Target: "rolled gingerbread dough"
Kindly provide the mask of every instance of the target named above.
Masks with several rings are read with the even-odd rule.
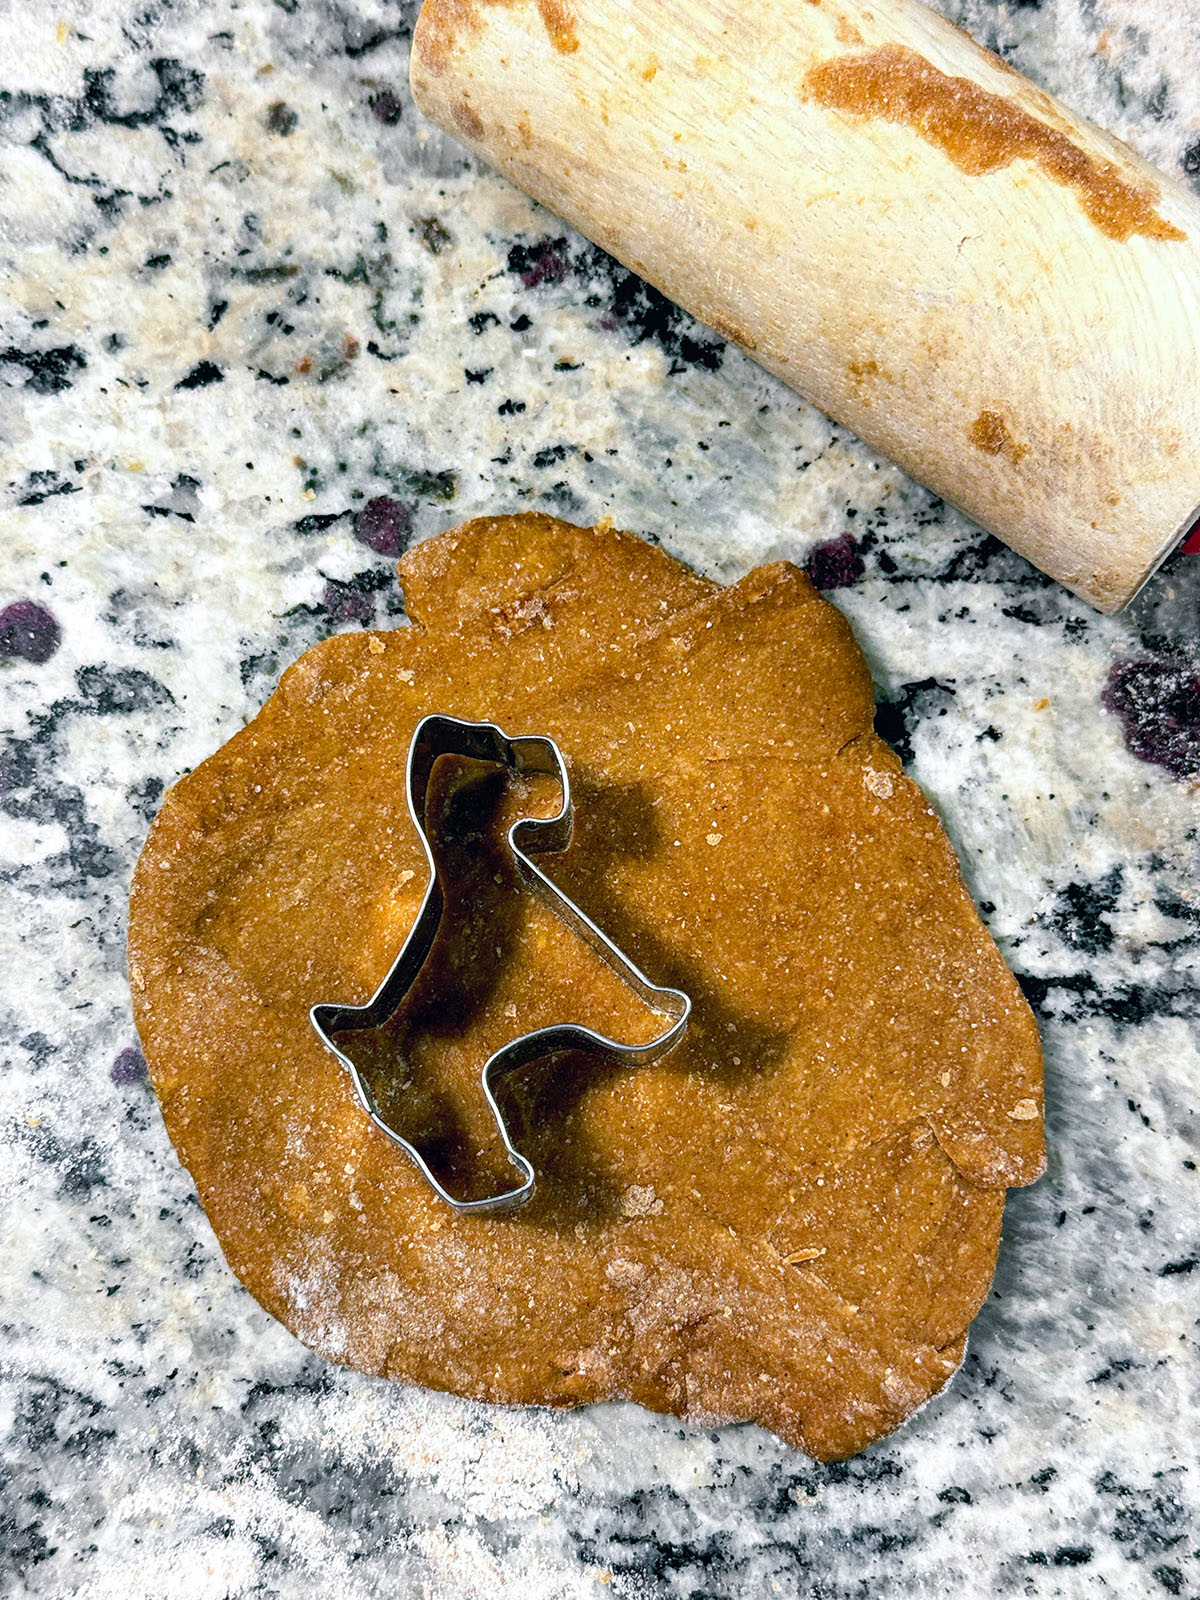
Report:
[[[704,1423],[752,1418],[818,1458],[846,1457],[893,1428],[949,1380],[992,1277],[1006,1186],[1032,1182],[1043,1169],[1041,1054],[1032,1015],[977,915],[933,810],[872,729],[872,682],[846,621],[793,566],[777,562],[719,589],[634,536],[531,516],[480,519],[413,549],[400,567],[412,627],[334,636],[295,662],[257,718],[168,793],[137,867],[128,954],[137,1022],[166,1122],[234,1272],[273,1315],[331,1361],[491,1402],[572,1405],[618,1396]],[[425,858],[405,803],[405,755],[414,726],[432,710],[556,738],[570,767],[577,813],[571,848],[543,864],[653,981],[687,990],[695,1011],[683,1043],[652,1066],[620,1070],[578,1053],[534,1066],[507,1087],[505,1104],[540,1178],[535,1200],[512,1216],[454,1216],[361,1108],[344,1071],[309,1026],[313,1002],[362,1003],[375,989],[403,941],[425,888]],[[491,899],[472,892],[467,834],[456,910],[461,952],[491,955],[428,990],[387,1051],[375,1053],[391,1120],[490,1160],[477,1074],[490,1049],[569,1007],[635,1031],[640,1023],[608,971],[496,871]],[[480,787],[471,773],[446,776],[443,810]],[[510,791],[496,796],[497,814],[550,799]],[[486,934],[500,906],[503,937]]]

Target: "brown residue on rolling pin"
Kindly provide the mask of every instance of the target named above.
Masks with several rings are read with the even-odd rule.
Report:
[[[870,408],[873,403],[870,392],[864,392],[876,387],[876,380],[882,380],[889,383],[894,381],[891,373],[882,369],[874,359],[866,358],[861,360],[853,360],[847,363],[847,376],[854,388],[857,400],[865,408]]]
[[[445,71],[452,51],[462,31],[478,32],[482,26],[481,10],[484,5],[510,5],[535,3],[553,48],[564,55],[578,50],[578,31],[572,0],[427,0],[420,12],[414,35],[414,48],[423,64],[434,77]]]
[[[719,314],[713,313],[703,319],[723,338],[738,345],[749,352],[754,352],[757,348],[757,342],[742,326]]]
[[[1123,242],[1135,233],[1162,240],[1183,240],[1187,236],[1154,209],[1160,193],[1152,183],[1135,184],[1124,177],[1115,163],[1092,156],[1062,132],[1035,118],[1012,99],[987,91],[968,78],[948,76],[908,47],[890,44],[868,53],[837,57],[810,68],[803,81],[806,93],[828,108],[907,125],[946,154],[962,170],[974,176],[995,172],[1022,158],[1034,161],[1052,181],[1074,189],[1085,214],[1106,236]]]
[[[993,456],[1006,455],[1016,463],[1029,453],[1029,446],[1018,442],[1014,439],[1002,415],[994,410],[983,410],[968,429],[968,438],[977,448]]]
[[[484,124],[478,115],[466,100],[461,99],[451,102],[450,111],[456,128],[464,138],[477,140],[482,138],[485,132]]]

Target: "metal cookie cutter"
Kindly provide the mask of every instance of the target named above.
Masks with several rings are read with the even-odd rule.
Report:
[[[362,1105],[377,1127],[406,1153],[441,1199],[458,1214],[510,1211],[524,1205],[534,1193],[536,1178],[531,1162],[513,1145],[492,1084],[535,1058],[560,1050],[581,1049],[627,1066],[642,1066],[666,1054],[683,1036],[691,1011],[691,999],[679,989],[657,986],[534,864],[533,853],[565,851],[572,837],[573,812],[567,768],[557,744],[548,736],[507,737],[497,725],[436,714],[423,717],[414,731],[407,762],[408,805],[428,860],[429,878],[421,909],[392,967],[371,999],[362,1006],[315,1004],[309,1014],[320,1039],[348,1070]],[[553,818],[518,818],[506,836],[522,880],[617,973],[646,1004],[672,1019],[669,1028],[646,1044],[625,1044],[577,1024],[553,1025],[520,1036],[496,1051],[482,1067],[480,1084],[512,1164],[524,1175],[518,1187],[478,1199],[458,1200],[443,1187],[419,1150],[381,1117],[369,1087],[351,1059],[334,1043],[334,1035],[379,1027],[397,1011],[428,957],[442,917],[444,897],[426,827],[427,790],[433,765],[442,754],[455,754],[497,764],[516,774],[546,774],[559,781],[563,805]]]

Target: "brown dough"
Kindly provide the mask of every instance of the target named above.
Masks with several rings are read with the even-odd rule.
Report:
[[[481,519],[412,550],[400,567],[413,627],[332,637],[293,664],[258,717],[168,794],[137,867],[131,908],[130,967],[137,1019],[164,1116],[232,1267],[259,1301],[314,1350],[355,1368],[497,1402],[570,1405],[617,1396],[699,1421],[754,1419],[821,1459],[849,1455],[895,1427],[953,1374],[993,1272],[1006,1186],[1032,1182],[1044,1168],[1040,1050],[1033,1018],[973,908],[934,812],[872,729],[871,679],[846,622],[790,564],[772,564],[721,590],[635,537],[532,516]],[[632,1071],[577,1054],[531,1067],[504,1100],[540,1181],[534,1202],[513,1216],[456,1218],[359,1107],[345,1073],[309,1025],[313,1002],[362,1003],[374,990],[401,945],[425,889],[425,860],[405,803],[405,753],[417,719],[432,710],[556,737],[572,771],[577,817],[571,849],[543,860],[558,882],[656,982],[685,988],[696,1006],[686,1039],[663,1061]],[[631,1038],[657,1031],[606,968],[509,877],[491,823],[474,842],[497,866],[471,883],[471,831],[446,827],[438,858],[461,888],[447,911],[448,946],[391,1040],[405,1047],[405,1077],[391,1076],[388,1113],[410,1137],[444,1141],[448,1163],[496,1156],[478,1106],[477,1071],[496,1044],[564,1013]],[[447,761],[435,809],[442,819],[553,808],[557,798]],[[389,1092],[384,1052],[365,1069]]]

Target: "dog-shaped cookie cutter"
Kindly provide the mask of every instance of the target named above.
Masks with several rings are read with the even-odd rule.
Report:
[[[497,725],[434,714],[425,716],[414,730],[407,761],[407,803],[428,859],[429,879],[420,911],[396,959],[374,995],[363,1005],[316,1004],[309,1013],[317,1035],[348,1071],[361,1104],[373,1123],[407,1154],[442,1201],[460,1215],[511,1211],[525,1205],[535,1192],[536,1176],[532,1163],[514,1146],[492,1085],[536,1058],[559,1051],[582,1050],[626,1066],[641,1066],[663,1057],[683,1036],[691,1011],[691,999],[679,989],[656,986],[534,862],[531,855],[565,851],[572,838],[573,810],[567,766],[555,740],[543,735],[508,737]],[[336,1035],[380,1027],[397,1011],[423,967],[440,926],[445,899],[426,825],[427,791],[434,763],[447,753],[496,764],[517,775],[545,774],[558,780],[562,797],[561,809],[552,818],[521,817],[508,830],[507,841],[522,880],[618,974],[646,1005],[671,1019],[669,1028],[645,1044],[625,1044],[578,1024],[555,1024],[519,1036],[492,1054],[481,1069],[480,1085],[510,1160],[523,1177],[519,1186],[480,1198],[459,1200],[442,1185],[417,1147],[385,1121],[362,1074],[334,1040]]]

